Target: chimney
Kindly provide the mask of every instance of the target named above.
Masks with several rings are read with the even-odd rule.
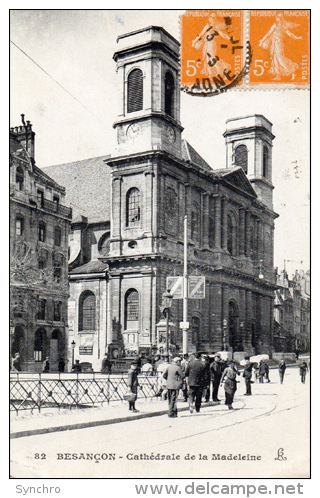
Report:
[[[32,130],[32,125],[29,121],[25,122],[24,116],[26,115],[22,114],[21,115],[22,126],[11,128],[11,132],[13,132],[28,153],[30,157],[33,164],[35,163],[35,134]]]

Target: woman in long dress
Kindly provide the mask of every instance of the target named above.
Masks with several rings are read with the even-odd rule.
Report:
[[[302,39],[302,37],[294,35],[289,29],[299,25],[284,20],[282,12],[276,15],[276,20],[267,34],[260,40],[259,45],[262,48],[270,51],[271,66],[269,72],[270,74],[275,75],[274,80],[280,80],[281,76],[292,76],[292,80],[294,80],[296,71],[299,67],[299,65],[288,58],[284,55],[284,39],[286,35],[296,40]]]
[[[224,371],[221,380],[221,386],[225,379],[225,403],[229,409],[233,409],[232,405],[235,393],[237,389],[237,384],[236,377],[239,373],[237,368],[233,360],[231,360],[228,367]]]
[[[207,23],[199,35],[193,40],[192,45],[194,47],[198,50],[202,49],[202,55],[203,67],[201,71],[202,74],[208,77],[215,77],[219,75],[222,76],[225,71],[231,71],[231,65],[219,58],[217,54],[217,42],[219,35],[226,40],[230,40],[229,36],[224,32],[226,28],[225,24],[217,20],[214,13],[209,16]]]

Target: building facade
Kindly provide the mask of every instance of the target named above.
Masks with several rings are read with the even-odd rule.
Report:
[[[10,356],[20,353],[21,369],[25,371],[36,372],[42,371],[42,364],[46,357],[50,357],[50,370],[57,371],[59,359],[67,362],[68,343],[67,337],[68,267],[68,245],[69,229],[72,216],[71,208],[64,206],[65,189],[36,166],[34,157],[35,141],[35,134],[29,121],[25,122],[22,114],[22,125],[10,129],[10,263],[11,270],[10,291]]]
[[[73,320],[70,326],[75,338],[77,355],[87,351],[87,358],[97,369],[105,350],[115,357],[146,351],[160,351],[166,348],[161,333],[161,307],[163,295],[167,288],[167,277],[183,275],[184,219],[187,215],[188,263],[188,276],[205,276],[205,298],[188,300],[188,351],[194,351],[197,347],[209,351],[225,350],[252,353],[272,353],[274,291],[276,280],[273,266],[274,220],[278,215],[273,211],[272,194],[272,125],[264,116],[254,115],[227,120],[225,134],[227,163],[210,166],[182,136],[183,128],[180,121],[179,43],[161,27],[149,27],[118,37],[118,51],[114,55],[122,96],[120,112],[114,124],[118,145],[117,155],[107,158],[96,158],[96,171],[104,164],[105,183],[103,187],[111,193],[101,211],[100,220],[93,220],[83,211],[84,218],[75,219],[72,224],[70,287]],[[182,352],[182,331],[179,325],[183,317],[182,300],[174,298],[171,311],[170,349]],[[69,189],[69,183],[75,183],[71,165],[48,168],[50,175]],[[82,170],[94,163],[92,159],[81,163]],[[83,313],[91,322],[84,326]]]

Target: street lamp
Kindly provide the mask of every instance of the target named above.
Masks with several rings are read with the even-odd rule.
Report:
[[[165,291],[162,296],[162,310],[165,314],[166,322],[166,333],[165,337],[166,339],[165,352],[168,353],[169,345],[169,327],[170,309],[172,305],[173,296],[168,289],[166,293]]]
[[[263,260],[260,260],[259,265],[259,279],[262,280],[264,279],[264,276],[262,272],[262,266]]]
[[[74,352],[76,344],[74,340],[71,342],[72,350],[72,368],[74,365]]]

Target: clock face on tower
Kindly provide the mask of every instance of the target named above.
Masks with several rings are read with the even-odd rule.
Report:
[[[135,138],[140,134],[141,129],[139,124],[137,123],[132,123],[127,129],[127,134],[128,138],[134,139]]]
[[[174,143],[176,138],[175,133],[175,132],[172,126],[168,125],[166,128],[166,136],[168,140],[170,143]]]

